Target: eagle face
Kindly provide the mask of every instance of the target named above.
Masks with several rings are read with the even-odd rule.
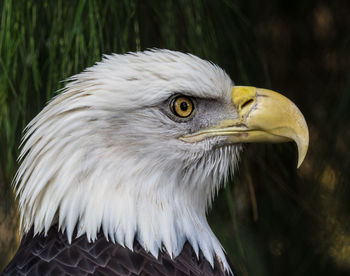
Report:
[[[199,249],[212,265],[215,257],[226,271],[231,271],[220,244],[206,221],[206,211],[229,172],[233,173],[237,162],[242,142],[273,142],[296,141],[301,161],[305,157],[308,141],[308,136],[306,124],[299,110],[288,100],[275,92],[251,87],[237,87],[223,70],[215,65],[192,55],[166,50],[152,50],[122,55],[105,56],[102,61],[69,79],[65,88],[28,125],[20,157],[22,161],[15,180],[20,207],[22,230],[27,233],[32,226],[35,233],[47,232],[55,223],[72,241],[75,228],[78,236],[85,234],[93,242],[101,230],[109,241],[132,248],[135,239],[148,251],[156,257],[161,249],[174,258],[180,253],[185,242],[189,242],[198,256]]]

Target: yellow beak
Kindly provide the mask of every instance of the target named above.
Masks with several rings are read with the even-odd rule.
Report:
[[[236,143],[243,143],[260,142],[275,143],[293,141],[297,144],[298,150],[298,168],[301,164],[306,156],[309,140],[308,127],[302,114],[295,104],[287,98],[280,94],[270,90],[252,87],[238,86],[232,87],[232,103],[238,111],[238,118],[223,121],[219,122],[217,126],[199,131],[182,137],[180,139],[187,142],[197,142],[213,136],[227,136],[229,141]]]

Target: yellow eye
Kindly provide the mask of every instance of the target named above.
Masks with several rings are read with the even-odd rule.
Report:
[[[190,116],[192,113],[194,108],[192,100],[190,98],[183,96],[179,96],[175,98],[174,98],[171,105],[172,105],[172,110],[174,114],[182,118],[186,118]]]

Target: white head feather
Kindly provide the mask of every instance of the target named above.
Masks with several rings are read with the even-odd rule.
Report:
[[[200,99],[218,99],[222,102],[230,103],[232,81],[222,69],[195,56],[167,50],[154,50],[143,52],[107,56],[100,62],[81,73],[70,78],[62,93],[53,99],[28,125],[21,155],[21,164],[15,179],[20,208],[22,229],[26,232],[33,226],[36,233],[47,232],[53,224],[57,223],[71,241],[74,229],[78,228],[78,235],[86,234],[89,240],[95,240],[98,232],[102,230],[106,238],[132,249],[134,238],[156,257],[163,246],[171,256],[175,257],[181,252],[184,242],[188,240],[198,255],[199,248],[212,265],[215,255],[226,270],[231,271],[220,244],[206,221],[206,210],[210,205],[213,197],[238,159],[239,145],[216,146],[220,139],[210,139],[194,144],[184,143],[177,138],[189,131],[187,124],[174,121],[164,111],[168,99],[178,92]],[[203,126],[211,122],[207,117],[198,120]]]

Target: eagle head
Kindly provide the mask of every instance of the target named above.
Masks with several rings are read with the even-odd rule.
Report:
[[[189,242],[198,256],[199,249],[212,265],[216,257],[226,270],[230,270],[221,246],[207,223],[206,212],[220,186],[236,167],[242,143],[251,142],[281,142],[295,140],[299,151],[299,166],[304,158],[308,144],[308,130],[303,116],[294,104],[280,94],[268,90],[249,87],[236,86],[227,74],[216,65],[192,55],[168,50],[151,50],[143,52],[104,56],[102,61],[69,79],[65,87],[29,124],[24,137],[21,155],[21,163],[15,179],[20,208],[22,230],[27,233],[33,226],[35,233],[46,233],[54,223],[71,239],[84,234],[93,242],[101,230],[107,239],[132,249],[135,238],[147,250],[157,257],[159,250],[164,250],[174,258],[180,253],[185,242]]]

